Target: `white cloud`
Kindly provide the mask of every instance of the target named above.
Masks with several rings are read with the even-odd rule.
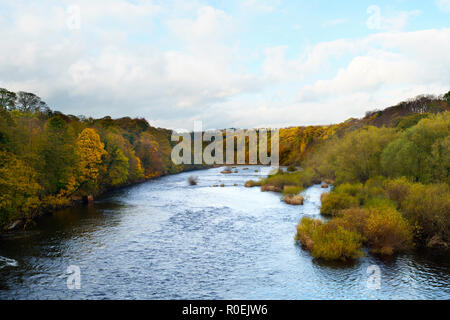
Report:
[[[442,12],[450,13],[450,0],[437,0],[436,2],[440,10],[444,11]]]
[[[81,29],[67,29],[67,6],[72,2],[57,2],[46,0],[38,4],[6,0],[1,3],[9,8],[0,12],[0,27],[2,34],[0,45],[0,87],[35,92],[63,112],[96,116],[133,116],[146,117],[152,124],[173,128],[189,127],[192,120],[204,120],[207,127],[235,127],[282,126],[338,122],[352,116],[363,115],[366,110],[390,105],[420,93],[443,93],[450,88],[450,29],[399,32],[411,15],[384,18],[388,31],[356,39],[340,39],[318,43],[302,49],[295,58],[290,58],[288,46],[273,46],[261,52],[257,47],[246,56],[239,46],[239,32],[234,26],[240,24],[228,12],[196,3],[177,2],[176,8],[156,5],[146,1],[130,3],[124,0],[110,0],[102,2],[80,1]],[[252,72],[243,71],[239,64],[242,60],[250,63]],[[146,41],[130,41],[130,36],[144,36]],[[262,3],[274,8],[278,5],[277,1]],[[264,54],[264,63],[255,62]],[[250,8],[261,3],[249,2]]]
[[[65,6],[53,6],[49,13],[54,13],[52,20],[48,15],[48,7],[10,2],[11,19],[0,19],[2,34],[0,45],[0,74],[5,75],[0,80],[0,86],[16,91],[23,90],[37,93],[59,110],[70,113],[103,116],[107,114],[114,116],[145,116],[151,121],[161,119],[168,121],[175,118],[200,117],[203,111],[214,103],[226,100],[240,93],[253,91],[263,82],[251,75],[234,70],[234,49],[222,42],[232,31],[232,18],[223,11],[207,6],[198,8],[194,17],[181,19],[170,19],[168,23],[174,36],[171,40],[184,42],[178,48],[163,50],[144,43],[131,46],[127,39],[129,34],[146,31],[148,36],[152,35],[152,18],[165,10],[147,2],[134,4],[120,0],[111,0],[104,6],[95,2],[79,2],[81,17],[81,29],[69,30],[66,25],[67,11]],[[123,21],[125,29],[118,27]],[[104,7],[107,12],[100,12]]]

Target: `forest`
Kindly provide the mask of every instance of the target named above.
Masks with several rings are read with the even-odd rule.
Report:
[[[418,246],[448,249],[450,242],[450,92],[442,96],[419,96],[386,109],[370,111],[361,119],[352,118],[338,124],[322,126],[295,127],[280,129],[280,164],[288,166],[288,172],[280,171],[260,181],[249,181],[245,186],[261,186],[262,190],[283,192],[285,199],[301,204],[304,200],[293,198],[306,187],[323,181],[333,185],[332,191],[323,196],[321,211],[327,221],[304,218],[298,225],[296,239],[316,257],[327,259],[355,259],[361,255],[364,245],[374,252],[388,255]],[[118,118],[107,117],[96,119],[64,114],[53,110],[35,94],[0,89],[0,230],[32,226],[40,215],[58,208],[89,200],[111,189],[126,186],[164,175],[205,166],[174,165],[170,158],[175,142],[171,142],[172,131],[153,127],[144,119]]]
[[[170,140],[171,131],[152,127],[145,119],[122,118],[113,120],[109,117],[96,119],[64,114],[50,109],[36,94],[25,92],[13,92],[0,88],[0,229],[20,225],[25,227],[33,223],[36,217],[53,209],[90,199],[110,189],[137,183],[163,175],[183,171],[185,167],[174,165],[170,159],[172,144]]]
[[[292,166],[285,172],[281,170],[260,181],[249,182],[248,186],[260,186],[264,190],[283,192],[285,198],[297,194],[314,183],[332,184],[331,192],[323,194],[321,200],[321,213],[325,219],[303,218],[297,226],[296,240],[316,258],[327,260],[352,260],[364,255],[364,246],[373,253],[387,256],[414,248],[428,248],[449,250],[450,244],[450,92],[440,97],[420,96],[387,109],[368,112],[363,119],[350,119],[340,124],[327,127],[294,128],[286,129],[280,143],[283,147],[284,161],[300,164],[303,170],[298,171]]]

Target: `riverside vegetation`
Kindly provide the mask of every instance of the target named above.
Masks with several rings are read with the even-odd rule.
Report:
[[[450,92],[442,97],[421,96],[382,111],[369,112],[362,120],[351,119],[343,123],[326,127],[315,127],[308,130],[317,134],[304,136],[308,129],[291,128],[286,130],[302,134],[290,136],[288,145],[297,147],[284,154],[283,161],[293,160],[286,173],[280,170],[259,181],[248,181],[246,187],[261,186],[262,190],[280,191],[287,190],[296,194],[308,186],[321,183],[333,184],[332,191],[322,195],[321,212],[327,219],[315,219],[304,217],[297,226],[296,240],[316,258],[328,260],[344,260],[355,259],[363,255],[363,245],[375,254],[390,255],[416,247],[438,248],[448,251],[450,242]],[[281,130],[280,149],[286,150],[286,133]],[[293,170],[293,164],[300,165],[305,169],[299,171]]]
[[[421,96],[381,111],[368,112],[363,119],[350,119],[337,125],[286,128],[280,130],[280,164],[289,166],[287,172],[277,172],[260,181],[247,181],[246,187],[260,186],[262,190],[282,192],[286,202],[299,205],[304,201],[298,193],[312,184],[324,182],[335,187],[323,197],[321,212],[329,217],[328,222],[305,218],[298,225],[297,240],[316,257],[327,259],[353,259],[362,255],[362,246],[366,246],[374,253],[391,254],[410,249],[413,245],[448,249],[450,238],[449,230],[450,194],[450,92],[442,97]],[[95,119],[63,114],[52,110],[35,94],[23,92],[16,93],[0,88],[0,230],[30,224],[43,212],[96,196],[109,189],[136,183],[166,174],[175,173],[195,167],[174,165],[170,159],[171,150],[175,143],[170,141],[171,131],[150,126],[146,120],[126,118],[114,119],[107,117]]]
[[[170,159],[172,147],[171,131],[150,126],[145,119],[122,118],[113,120],[109,117],[97,119],[68,115],[52,110],[37,96],[32,93],[22,92],[14,93],[0,87],[0,229],[31,225],[37,216],[48,210],[70,205],[83,199],[89,199],[110,189],[136,183],[170,173],[178,173],[187,167],[174,165]]]

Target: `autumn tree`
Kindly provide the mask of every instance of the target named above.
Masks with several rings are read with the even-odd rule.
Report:
[[[72,169],[75,161],[73,144],[75,139],[73,137],[69,132],[69,127],[65,120],[59,116],[55,116],[48,120],[43,133],[43,137],[39,154],[41,159],[40,164],[40,171],[42,174],[41,180],[43,181],[47,191],[52,194],[57,193],[65,187],[73,173]]]
[[[85,128],[79,135],[75,144],[75,151],[78,158],[78,179],[80,186],[80,192],[86,194],[97,192],[97,181],[99,174],[103,156],[107,154],[98,134],[95,129],[89,128]]]
[[[36,181],[36,172],[30,167],[11,153],[4,150],[0,150],[0,225],[4,224],[14,219],[28,219],[39,206],[39,194],[41,190],[41,186]]]
[[[416,125],[403,132],[399,138],[391,142],[382,153],[381,164],[385,173],[391,177],[397,177],[406,176],[423,183],[428,183],[436,181],[449,181],[448,160],[450,152],[448,138],[450,134],[450,113],[446,113],[434,115],[422,120]]]
[[[124,138],[120,135],[115,133],[108,133],[105,138],[105,147],[107,154],[105,160],[105,169],[106,181],[109,185],[114,186],[122,185],[126,183],[128,179],[130,166],[128,157],[125,155],[124,150],[126,150],[126,142]]]

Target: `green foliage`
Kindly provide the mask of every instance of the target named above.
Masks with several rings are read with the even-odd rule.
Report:
[[[296,195],[300,193],[303,189],[302,187],[294,186],[285,186],[283,190],[283,195]]]
[[[396,128],[401,130],[405,130],[415,125],[421,120],[430,116],[432,114],[428,113],[415,113],[402,117],[398,118],[395,125]]]
[[[270,175],[265,179],[261,180],[261,186],[270,186],[280,190],[282,190],[286,187],[297,187],[301,189],[311,185],[315,180],[317,180],[315,172],[310,168],[301,171],[289,172],[284,172],[280,170]]]
[[[331,222],[323,223],[321,221],[304,217],[297,227],[296,240],[300,241],[305,249],[309,250],[314,257],[326,260],[348,260],[355,259],[363,255],[361,250],[362,242],[362,237],[359,233],[346,229],[339,225]]]
[[[446,93],[443,97],[445,101],[449,104],[450,104],[450,91]]]
[[[359,206],[360,202],[357,198],[345,193],[331,192],[327,194],[323,194],[321,207],[320,209],[322,214],[327,215],[337,215],[340,210],[346,209]]]
[[[261,186],[262,182],[260,181],[249,180],[245,182],[245,187],[252,188],[250,187]]]
[[[65,187],[73,173],[73,169],[75,162],[75,158],[73,142],[73,136],[69,132],[69,127],[65,120],[58,116],[54,116],[48,120],[44,127],[44,130],[38,153],[40,161],[38,167],[40,174],[41,172],[40,178],[41,184],[45,187],[46,193],[52,194],[56,194]]]
[[[362,238],[360,234],[346,229],[338,225],[334,225],[332,222],[321,225],[314,233],[313,238],[314,244],[310,254],[317,258],[322,258],[326,260],[349,260],[356,259],[364,255],[361,250],[362,244]]]
[[[421,228],[417,231],[419,237],[424,241],[430,240],[433,236],[437,236],[445,242],[450,242],[450,221],[449,217],[450,209],[450,189],[448,184],[438,184],[424,185],[416,183],[410,185],[407,191],[398,201],[399,209],[412,224]]]
[[[391,255],[395,252],[403,251],[409,249],[412,245],[412,229],[408,222],[399,212],[392,208],[385,208],[381,209],[371,209],[364,230],[364,236],[372,252],[388,255]]]
[[[14,219],[30,219],[39,205],[39,200],[38,195],[41,190],[41,186],[36,181],[36,172],[22,161],[10,153],[0,150],[0,225],[4,224]]]
[[[109,182],[110,186],[116,186],[125,184],[128,178],[129,162],[127,157],[126,157],[121,149],[117,148],[110,153],[110,159],[108,172]]]
[[[152,127],[143,119],[120,118],[115,120],[108,117],[102,119],[82,118],[51,111],[39,97],[31,93],[23,92],[15,93],[0,88],[0,225],[0,229],[13,219],[28,219],[47,209],[51,209],[70,204],[72,199],[88,194],[100,194],[109,188],[138,182],[160,175],[182,171],[185,166],[174,166],[170,159],[171,147],[171,131]]]
[[[441,181],[450,182],[450,162],[448,161],[450,156],[450,144],[449,140],[450,130],[450,112],[434,115],[422,120],[416,125],[403,132],[400,137],[389,144],[383,152],[381,159],[381,166],[388,177],[398,177],[405,176],[419,182],[426,183]]]

